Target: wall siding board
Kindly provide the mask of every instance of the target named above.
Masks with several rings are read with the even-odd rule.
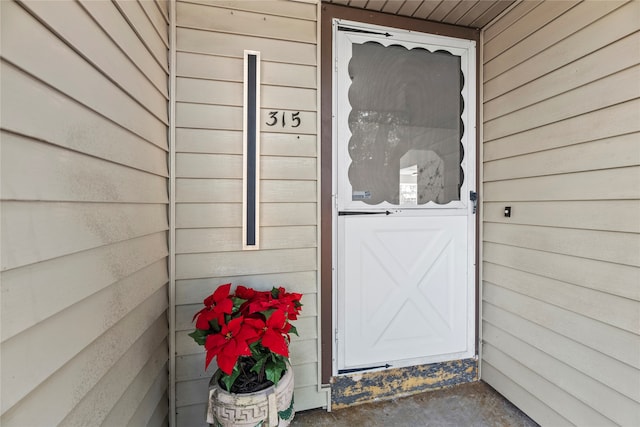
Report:
[[[637,184],[637,178],[640,171],[640,166],[615,169],[609,169],[558,175],[527,178],[520,178],[502,181],[486,182],[484,186],[485,201],[539,201],[562,200],[637,200],[640,196],[640,188]],[[561,176],[561,181],[557,178]],[[616,185],[612,186],[613,181]]]
[[[557,412],[548,406],[542,401],[512,380],[512,378],[499,370],[488,361],[484,361],[483,366],[483,376],[487,378],[491,378],[492,387],[494,388],[504,396],[509,396],[511,402],[526,413],[530,414],[535,413],[540,425],[545,425],[561,427],[568,426],[575,426]]]
[[[506,50],[502,50],[494,57],[488,56],[492,58],[485,62],[484,70],[486,80],[489,80],[540,52],[569,36],[624,4],[620,1],[608,1],[606,2],[549,2],[534,11],[545,11],[551,16],[543,18],[546,22],[544,27],[527,36],[512,47]],[[550,9],[555,7],[566,8],[566,12],[561,14]],[[529,17],[529,22],[535,23],[535,20]],[[503,37],[494,40],[504,40]]]
[[[169,22],[169,0],[154,0],[155,5],[156,5],[161,12],[164,18],[167,23]]]
[[[3,396],[3,405],[10,409],[3,414],[2,419],[3,425],[28,426],[49,425],[53,422],[57,424],[68,414],[111,368],[124,353],[140,339],[153,343],[161,342],[167,331],[165,312],[168,304],[166,290],[162,289],[106,332],[100,339],[93,342],[74,358],[72,363],[65,364],[44,382],[33,389],[10,389],[23,398],[20,405],[15,405]],[[45,421],[40,412],[32,409],[43,401],[53,401],[55,398],[56,404],[51,406]],[[21,378],[32,378],[35,374],[34,370],[25,369],[27,376]],[[154,338],[147,341],[143,335],[150,335]],[[39,364],[32,362],[29,367],[33,368]],[[27,362],[24,354],[22,354],[23,363]],[[7,390],[7,385],[3,385],[3,389]],[[28,390],[28,395],[21,395]],[[27,354],[39,353],[32,351]]]
[[[182,51],[196,53],[213,54],[241,58],[244,49],[261,51],[261,61],[270,61],[303,65],[316,65],[316,55],[315,44],[265,39],[259,37],[220,33],[178,27],[177,33],[177,48]]]
[[[484,103],[484,118],[488,121],[525,107],[534,103],[542,101],[557,95],[560,91],[565,92],[635,65],[635,58],[627,53],[635,48],[637,41],[632,34],[623,39],[583,57],[520,87]]]
[[[540,127],[531,129],[520,133],[484,143],[484,160],[487,161],[571,145],[579,143],[614,137],[640,131],[640,100],[635,100],[612,106]]]
[[[530,10],[527,10],[526,20],[521,15],[519,20],[504,28],[499,27],[502,31],[499,37],[489,37],[484,46],[483,60],[485,64],[504,52],[506,52],[518,43],[538,30],[540,23],[546,23],[564,13],[571,8],[576,6],[578,2],[573,1],[567,2],[554,2],[549,4],[542,2],[540,5],[532,4]],[[507,17],[506,20],[512,21],[514,17]],[[489,36],[493,35],[488,28]],[[517,23],[517,25],[512,24]]]
[[[315,253],[315,249],[309,248],[296,249],[272,250],[267,251],[213,253],[201,254],[176,254],[176,279],[198,278],[214,276],[222,276],[301,271],[313,270],[317,267]]]
[[[562,254],[638,267],[640,266],[640,235],[636,234],[604,231],[582,230],[566,228],[544,227],[508,224],[486,223],[483,230],[487,235],[485,241],[500,244],[519,247],[557,254]]]
[[[2,272],[3,297],[1,302],[3,315],[2,330],[3,339],[26,329],[118,281],[131,277],[139,276],[133,282],[147,278],[144,268],[164,259],[167,255],[167,250],[163,243],[166,238],[164,232],[155,234],[85,251],[71,255],[57,258]],[[40,295],[40,299],[34,299],[31,295]],[[73,269],[75,274],[70,276],[69,269]]]
[[[192,318],[205,297],[223,283],[241,284],[267,290],[274,286],[284,286],[291,291],[303,293],[304,312],[296,324],[301,337],[294,337],[290,348],[293,367],[296,374],[296,411],[327,405],[327,394],[319,392],[318,363],[319,340],[317,263],[318,229],[318,153],[317,4],[292,1],[198,1],[177,1],[176,186],[176,388],[177,426],[203,425],[207,384],[216,363],[204,372],[204,351],[187,335],[193,328]],[[260,51],[260,160],[260,249],[242,251],[243,137],[243,50]],[[294,113],[300,120],[299,126],[292,128]],[[278,121],[271,126],[273,114]]]
[[[176,131],[176,147],[177,155],[181,155],[181,153],[231,154],[242,155],[242,131],[237,131],[179,128]]]
[[[233,130],[238,131],[242,130],[242,107],[205,104],[179,102],[176,106],[176,125],[180,127],[188,128],[226,130]],[[308,134],[315,135],[316,131],[316,113],[308,111],[289,110],[285,109],[278,111],[278,119],[283,113],[290,117],[294,113],[299,113],[300,125],[295,128],[283,126],[280,120],[277,125],[269,127],[265,123],[273,123],[270,113],[274,110],[261,108],[260,111],[260,122],[266,125],[261,127],[262,132],[267,132],[299,134]]]
[[[11,394],[3,396],[3,412],[32,390],[33,384],[39,384],[97,339],[101,334],[107,332],[128,313],[137,311],[138,306],[151,298],[154,293],[162,292],[168,278],[157,263],[143,274],[126,279],[94,295],[81,304],[77,304],[49,318],[37,326],[30,328],[2,343],[3,356],[2,369],[15,375],[2,377],[3,390],[12,390]],[[74,328],[65,334],[68,340],[65,346],[56,346],[60,334],[56,332],[81,323],[84,328]],[[38,361],[38,351],[30,351],[28,356],[23,350],[36,345],[47,350],[47,361]],[[153,285],[139,290],[135,288],[140,278],[147,280]]]
[[[177,52],[177,76],[234,82],[242,82],[243,59],[235,58],[210,54],[201,54],[185,52]],[[270,62],[262,59],[261,64],[261,79],[263,84],[296,88],[316,88],[317,75],[315,66],[299,65],[287,63]]]
[[[129,427],[146,426],[161,426],[164,421],[168,426],[167,416],[169,409],[167,392],[168,388],[168,375],[158,375],[146,394],[141,396],[142,400],[138,406],[134,414],[129,418],[128,423],[122,424],[110,423],[111,417],[110,413],[104,424],[116,427],[125,425]],[[164,371],[168,374],[168,364],[165,364]]]
[[[177,6],[178,21],[181,27],[201,29],[225,33],[229,33],[291,41],[314,43],[316,38],[316,26],[314,21],[310,21],[272,15],[268,16],[260,13],[232,10],[209,6],[180,2]]]
[[[619,8],[568,37],[558,42],[525,61],[512,67],[509,71],[484,82],[484,97],[485,102],[504,94],[526,83],[536,79],[578,59],[634,33],[640,29],[640,18],[636,2],[629,2],[624,6]],[[550,5],[557,2],[545,2],[544,5]],[[530,17],[524,17],[521,21],[528,21]]]
[[[150,143],[133,133],[58,92],[53,91],[46,85],[3,61],[0,65],[0,71],[3,80],[2,93],[0,100],[1,115],[0,120],[3,129],[75,151],[166,177],[168,173],[166,161],[167,141],[157,141]],[[67,120],[68,117],[75,117],[74,121]]]
[[[550,356],[576,369],[608,386],[612,390],[616,390],[635,401],[640,403],[640,383],[637,371],[627,364],[613,361],[605,355],[572,340],[567,340],[561,335],[534,323],[524,319],[516,314],[510,313],[488,303],[483,304],[483,321],[501,329],[515,337],[525,335],[530,338],[529,343]],[[606,371],[602,369],[604,365],[608,366]]]
[[[521,317],[546,327],[569,338],[588,346],[637,369],[640,369],[640,349],[637,345],[637,334],[611,327],[605,324],[551,304],[546,301],[538,300],[485,281],[484,284],[486,301],[508,311],[514,303],[519,307]]]
[[[60,426],[73,426],[82,427],[99,421],[103,426],[108,413],[104,411],[95,411],[95,407],[107,403],[111,406],[115,406],[127,387],[127,380],[133,379],[134,383],[140,372],[146,367],[162,366],[169,348],[166,343],[166,329],[160,320],[150,329],[150,333],[146,334],[134,343],[126,353],[116,362],[107,376],[102,377],[96,385],[70,413],[61,421]],[[149,358],[148,349],[143,347],[150,347],[153,352]],[[163,371],[158,374],[164,375]]]
[[[240,82],[231,82],[215,80],[206,80],[190,78],[182,78],[180,77],[176,79],[176,101],[191,103],[201,103],[215,105],[220,105],[241,107],[243,104],[243,84]]]
[[[238,179],[221,179],[216,181],[216,187],[211,186],[208,179],[185,179],[177,179],[176,186],[176,200],[180,202],[203,203],[241,203],[242,193],[242,181]],[[316,202],[316,181],[261,180],[261,201],[268,203],[296,201],[300,202]]]
[[[555,279],[631,299],[640,302],[640,288],[629,285],[640,282],[640,271],[635,267],[559,254],[552,254],[540,251],[497,244],[483,242],[484,261],[502,265],[545,277]]]
[[[3,233],[0,239],[0,244],[12,251],[3,251],[1,255],[2,270],[10,269],[92,248],[167,230],[166,206],[162,204],[148,204],[140,206],[133,204],[38,202],[4,202],[0,208]],[[70,235],[76,236],[73,240],[65,238]]]
[[[96,202],[167,203],[166,178],[108,162],[51,145],[15,135],[5,133],[2,138],[3,146],[1,163],[4,177],[0,189],[2,198],[6,200],[73,201]],[[74,168],[69,168],[68,164],[73,164]]]
[[[526,15],[533,9],[541,5],[544,0],[533,0],[525,2],[519,2],[501,17],[500,19],[484,29],[484,38],[485,44],[506,30],[510,28],[513,24]],[[507,42],[507,39],[500,42],[503,43]]]
[[[158,35],[162,40],[167,49],[169,48],[169,39],[168,22],[162,11],[157,7],[157,3],[154,1],[142,0],[138,0],[138,2],[150,21]]]
[[[569,393],[563,390],[552,381],[539,374],[536,370],[532,369],[528,365],[529,360],[521,362],[500,349],[505,347],[496,347],[490,343],[486,343],[484,353],[487,362],[500,367],[507,377],[517,379],[520,384],[529,382],[529,387],[534,387],[541,391],[539,399],[549,406],[553,410],[560,413],[573,425],[615,426],[615,423]]]
[[[189,304],[201,304],[204,299],[213,292],[218,285],[227,283],[240,284],[262,290],[268,290],[273,286],[282,286],[286,288],[295,288],[297,292],[307,294],[316,291],[316,275],[312,270],[307,272],[281,273],[258,275],[230,276],[204,279],[182,280],[177,281],[176,292],[176,304],[179,306]],[[305,306],[304,312],[306,313],[308,307]]]
[[[261,136],[261,150],[263,155],[268,156],[276,156],[285,157],[289,156],[296,157],[316,157],[316,149],[317,139],[316,135],[308,135],[277,133],[263,133]]]
[[[119,123],[149,141],[165,140],[167,126],[123,91],[115,86],[106,77],[96,70],[93,66],[19,6],[11,2],[5,2],[6,13],[2,16],[2,24],[6,32],[21,34],[21,37],[8,37],[3,40],[3,58],[48,84],[108,118]],[[34,56],[32,52],[40,52]],[[47,50],[41,47],[47,45]],[[115,104],[119,108],[112,108]]]
[[[83,8],[93,17],[96,22],[120,48],[125,55],[140,69],[161,93],[168,99],[167,71],[154,58],[137,35],[134,29],[123,19],[122,15],[113,2],[98,2],[90,0],[78,0]]]
[[[589,422],[598,425],[637,425],[640,421],[640,414],[637,410],[639,404],[608,387],[604,387],[589,376],[583,374],[572,367],[553,358],[541,351],[511,335],[487,323],[485,329],[485,336],[487,341],[498,348],[505,349],[508,355],[524,364],[533,371],[538,373],[552,383],[568,393],[590,408],[580,416],[590,416]],[[598,395],[590,392],[595,388],[599,389]],[[584,419],[575,423],[579,425],[585,425]],[[557,375],[557,371],[562,371],[564,375]],[[636,374],[636,380],[640,378]]]
[[[313,3],[307,2],[299,2],[283,0],[277,0],[266,3],[262,0],[245,0],[241,2],[234,0],[187,0],[187,3],[191,3],[226,8],[232,10],[240,10],[271,15],[290,17],[302,20],[307,20],[316,21],[316,7]]]
[[[139,3],[136,1],[114,0],[116,6],[131,25],[135,32],[146,47],[153,55],[157,63],[161,65],[166,72],[168,72],[168,42],[166,45],[163,39],[155,29]]]
[[[640,313],[638,301],[633,300],[586,288],[501,266],[495,264],[487,263],[484,267],[486,280],[518,293],[540,300],[547,301],[554,305],[627,331],[636,334],[640,331]]]
[[[635,200],[621,201],[571,201],[549,202],[516,202],[511,204],[513,213],[517,212],[517,217],[505,218],[503,214],[504,204],[497,202],[488,202],[484,204],[484,218],[486,224],[490,222],[544,226],[548,226],[594,230],[606,230],[618,232],[640,233],[640,221],[636,221],[640,216],[640,201]],[[610,214],[615,211],[615,215]]]
[[[640,164],[640,151],[637,144],[640,139],[640,132],[623,135],[566,147],[562,147],[510,158],[484,162],[484,176],[486,182],[538,176],[549,175],[623,167],[630,167]]]
[[[168,305],[167,237],[168,63],[158,63],[144,46],[168,37],[166,24],[153,34],[140,34],[154,10],[123,16],[112,2],[65,2],[61,3],[4,1],[0,3],[2,50],[0,136],[2,140],[1,194],[2,202],[1,316],[2,368],[2,395],[0,422],[3,426],[82,425],[99,423],[115,409],[123,426],[136,412],[144,422],[168,411],[168,401],[159,399],[167,391],[168,331],[166,312]],[[143,396],[155,386],[154,402],[125,397],[139,392]],[[43,417],[43,401],[47,409]]]
[[[158,397],[154,398],[152,396],[159,390],[166,391],[168,378],[168,367],[166,361],[166,355],[169,351],[167,342],[165,338],[158,346],[150,358],[140,370],[136,377],[122,394],[111,410],[105,417],[102,423],[105,426],[126,426],[134,417],[140,407],[147,409],[143,412],[148,415],[154,410],[158,403]],[[146,422],[137,424],[138,425],[146,425]]]
[[[195,253],[214,252],[237,251],[242,250],[242,228],[213,228],[211,229],[192,229],[178,230],[176,234],[176,251],[182,253]],[[317,231],[315,226],[299,226],[297,227],[262,227],[260,231],[261,248],[266,249],[277,249],[292,248],[315,247],[317,243]]]
[[[481,360],[482,377],[541,425],[635,425],[640,423],[640,247],[640,148],[637,143],[640,124],[640,57],[629,53],[637,49],[640,33],[640,2],[589,2],[577,3],[545,2],[536,5],[524,1],[485,30],[483,178],[483,348]],[[509,218],[503,216],[505,205],[513,208]]]
[[[487,141],[559,121],[617,104],[636,99],[640,96],[640,87],[637,83],[640,79],[640,65],[619,72],[547,100],[543,103],[538,103],[493,120],[485,121],[485,137]]]
[[[164,401],[161,401],[157,406],[147,424],[147,426],[170,427],[169,414],[168,415],[169,410],[168,406],[163,402],[168,400],[168,396],[166,394],[164,397]],[[129,423],[128,427],[134,427],[138,424]]]
[[[196,153],[178,153],[176,176],[180,178],[205,178],[242,179],[242,157],[238,155],[224,155]],[[286,157],[262,156],[261,161],[261,178],[270,180],[279,179],[314,180],[316,176],[316,163],[315,158]]]
[[[71,3],[63,9],[55,3],[49,2],[25,2],[24,5],[41,20],[46,21],[57,34],[76,49],[102,72],[114,81],[143,106],[149,109],[166,124],[168,124],[168,113],[166,107],[166,98],[129,59],[122,55],[118,47],[100,28],[96,26],[90,15],[86,13],[78,3]]]
[[[182,204],[178,207],[180,221],[176,223],[178,228],[241,227],[241,203],[193,203],[191,204]],[[317,203],[262,203],[260,222],[263,226],[312,225],[316,225],[317,213]]]

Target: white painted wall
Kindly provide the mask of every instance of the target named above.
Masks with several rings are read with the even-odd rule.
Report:
[[[640,91],[640,35],[640,2],[520,2],[519,4],[484,31],[484,74],[483,291],[483,337],[482,378],[542,425],[640,425]],[[511,219],[502,216],[505,205],[513,207]]]
[[[168,402],[167,247],[168,18],[166,2],[134,1],[98,2],[24,2],[2,1],[0,5],[2,46],[0,79],[1,97],[1,273],[1,425],[6,426],[73,425],[166,426]]]
[[[318,167],[317,5],[313,2],[285,1],[252,2],[193,0],[177,2],[176,159],[176,389],[177,426],[204,426],[208,383],[216,364],[204,371],[204,349],[187,336],[193,329],[192,316],[202,307],[202,300],[220,284],[231,282],[267,290],[276,284],[304,294],[302,316],[295,323],[301,337],[294,337],[290,348],[296,383],[295,398],[296,410],[326,406],[327,394],[319,392],[317,251]],[[261,187],[260,250],[242,251],[242,144],[243,50],[258,50],[261,55]],[[300,112],[301,125],[296,128],[266,125],[270,111]]]

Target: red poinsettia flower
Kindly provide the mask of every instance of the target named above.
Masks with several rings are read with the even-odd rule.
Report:
[[[217,319],[220,326],[224,323],[224,314],[231,314],[233,309],[233,302],[229,295],[231,283],[219,286],[215,292],[204,300],[205,307],[194,315],[195,320],[197,316],[196,327],[197,329],[206,330],[210,329],[210,321]]]
[[[251,351],[248,345],[248,341],[254,340],[257,334],[254,328],[244,325],[244,317],[238,317],[223,325],[220,333],[208,335],[205,344],[205,348],[207,352],[205,370],[213,358],[217,356],[217,362],[220,369],[229,376],[232,372],[237,361],[240,356],[251,356]]]
[[[303,295],[299,293],[287,293],[284,288],[280,287],[278,291],[278,295],[279,307],[285,311],[289,320],[297,320],[297,315],[301,312],[302,305],[300,301]]]
[[[252,288],[248,288],[242,285],[239,285],[236,289],[235,294],[238,298],[246,300],[247,300],[253,299],[257,292],[253,289]]]
[[[289,358],[288,346],[289,340],[288,332],[291,330],[291,326],[287,321],[285,313],[283,310],[275,310],[267,320],[262,338],[262,345],[273,352]]]

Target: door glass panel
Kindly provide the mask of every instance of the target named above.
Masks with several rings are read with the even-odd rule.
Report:
[[[348,149],[351,160],[348,175],[352,190],[352,199],[375,205],[384,202],[402,206],[423,205],[430,201],[441,204],[460,199],[460,189],[463,179],[461,164],[463,153],[461,142],[463,133],[461,117],[463,102],[461,94],[463,83],[459,57],[443,51],[432,52],[421,48],[408,49],[398,44],[386,47],[374,41],[361,44],[353,44],[352,58],[349,63],[349,76],[351,80],[348,96],[351,107],[349,126],[351,133]]]

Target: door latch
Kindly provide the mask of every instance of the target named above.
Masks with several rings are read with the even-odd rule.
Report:
[[[473,208],[472,213],[475,214],[476,214],[478,200],[478,196],[477,192],[474,191],[470,191],[470,200],[473,204]]]

